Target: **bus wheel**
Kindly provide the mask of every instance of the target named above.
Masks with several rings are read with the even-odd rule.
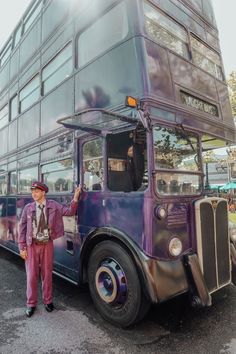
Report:
[[[116,326],[127,327],[142,319],[148,311],[150,305],[143,294],[136,268],[129,255],[120,245],[110,241],[103,241],[96,246],[90,255],[88,269],[88,277],[91,296],[98,311],[104,318]]]

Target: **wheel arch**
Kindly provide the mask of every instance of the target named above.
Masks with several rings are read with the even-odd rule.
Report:
[[[150,295],[148,291],[146,276],[144,269],[142,260],[145,256],[141,251],[135,242],[131,239],[124,233],[119,230],[112,228],[101,228],[96,230],[89,234],[84,242],[81,250],[80,259],[80,279],[82,279],[82,283],[87,282],[87,272],[89,257],[92,251],[96,245],[106,240],[109,240],[118,244],[124,248],[131,258],[136,268],[143,292],[147,299],[151,301]]]

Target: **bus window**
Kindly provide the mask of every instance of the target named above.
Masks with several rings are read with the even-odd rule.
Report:
[[[208,47],[202,42],[192,35],[191,36],[191,43],[194,63],[203,69],[217,78],[221,80],[223,80],[223,75],[221,66],[221,62],[219,54]]]
[[[19,192],[22,193],[30,193],[31,191],[31,186],[34,181],[38,180],[38,167],[37,166],[30,168],[18,171],[19,185]]]
[[[108,139],[108,188],[113,191],[121,191],[128,192],[147,189],[147,180],[145,180],[147,173],[146,148],[146,138],[142,131],[136,132],[127,132],[110,136]]]
[[[18,97],[16,94],[10,101],[10,114],[9,121],[14,120],[14,118],[16,118],[18,114]]]
[[[36,75],[20,92],[19,101],[20,99],[20,113],[27,109],[29,107],[34,103],[40,98],[40,80],[39,75]]]
[[[0,63],[2,67],[3,65],[8,59],[10,57],[12,45],[12,38],[11,38],[5,47],[0,56]]]
[[[13,171],[9,173],[9,193],[12,194],[16,194],[17,192],[17,172],[15,171]]]
[[[22,25],[20,24],[16,30],[14,36],[14,48],[16,47],[19,42],[21,38],[22,30]]]
[[[100,190],[103,188],[103,170],[102,147],[102,140],[103,139],[100,138],[87,142],[83,145],[83,178],[84,188],[89,191]]]
[[[154,131],[154,152],[156,175],[156,189],[159,194],[168,194],[172,195],[181,194],[188,194],[190,195],[199,193],[200,185],[200,166],[198,161],[199,147],[198,138],[193,134],[177,129],[173,129],[155,126]]]
[[[152,6],[145,2],[144,4],[145,24],[145,28],[147,33],[150,38],[161,44],[165,46],[176,53],[188,59],[189,59],[188,40],[187,33],[184,28],[160,12]]]
[[[73,68],[72,59],[72,44],[70,43],[64,48],[43,68],[42,73],[43,93],[44,95],[51,90],[68,77],[69,77],[72,72]]]
[[[8,115],[9,111],[8,109],[8,105],[5,105],[0,111],[0,129],[6,125],[7,123],[8,125]]]
[[[88,28],[79,36],[78,43],[78,66],[80,67],[84,65],[122,40],[127,36],[128,32],[128,23],[125,3],[121,2],[93,24]]]
[[[72,169],[73,164],[71,159],[65,159],[63,160],[43,165],[42,168],[42,175],[44,183],[48,185],[50,192],[71,192],[73,188],[73,167]]]
[[[23,33],[25,33],[37,17],[39,14],[41,10],[43,2],[41,1],[40,1],[33,7],[27,15],[25,19],[24,18],[23,29]]]
[[[7,175],[1,175],[0,178],[0,195],[6,195],[7,193]]]

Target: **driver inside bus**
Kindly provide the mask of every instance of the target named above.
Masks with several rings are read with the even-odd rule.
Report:
[[[128,171],[131,178],[133,189],[135,191],[139,189],[142,185],[144,173],[144,155],[142,151],[142,146],[138,144],[132,144],[132,145],[128,147],[127,156],[127,171]]]

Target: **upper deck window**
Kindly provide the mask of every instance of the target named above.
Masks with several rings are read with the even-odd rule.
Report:
[[[165,46],[171,50],[186,58],[189,58],[188,43],[188,39],[187,34],[183,27],[182,27],[172,20],[163,14],[155,8],[146,2],[145,1],[144,5],[145,27],[146,31],[150,38]]]
[[[46,65],[42,71],[43,94],[45,94],[51,90],[55,87],[61,82],[68,77],[69,77],[72,72],[73,68],[72,55],[72,44],[70,43],[62,50],[50,61],[48,65]]]
[[[5,63],[10,56],[11,52],[12,44],[12,39],[9,40],[9,41],[2,52],[0,56],[0,62],[1,66]]]
[[[17,95],[13,97],[10,101],[10,119],[8,120],[13,120],[18,114],[18,97]]]
[[[220,56],[219,54],[208,47],[202,42],[192,35],[191,36],[191,42],[193,58],[194,63],[196,64],[217,78],[221,80],[223,80],[223,75],[221,65],[221,61]]]
[[[79,37],[78,42],[78,66],[80,67],[84,65],[122,40],[127,36],[128,32],[128,23],[126,7],[125,3],[121,2],[84,31]]]
[[[5,105],[0,111],[0,129],[6,125],[7,123],[8,125],[8,115],[9,111],[8,109],[8,105]]]
[[[20,92],[19,98],[20,102],[20,113],[29,107],[39,99],[40,95],[40,80],[39,75],[36,75]]]
[[[34,21],[39,14],[41,10],[42,6],[42,1],[39,1],[30,11],[27,15],[25,19],[24,18],[23,33],[25,33]]]
[[[21,38],[22,28],[21,23],[16,30],[15,32],[14,39],[14,47],[16,47],[19,42]]]

